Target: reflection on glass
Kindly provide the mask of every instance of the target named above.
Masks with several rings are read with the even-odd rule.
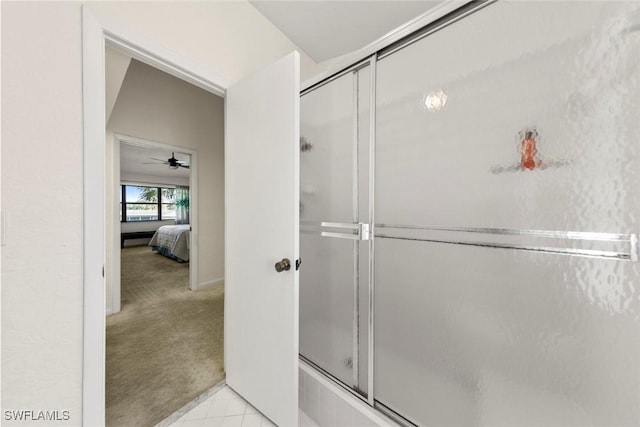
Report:
[[[439,111],[445,107],[447,100],[447,96],[443,90],[439,88],[439,90],[430,93],[424,97],[423,101],[424,105],[427,110],[432,112]]]

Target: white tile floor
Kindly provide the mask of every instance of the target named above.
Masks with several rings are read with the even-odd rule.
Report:
[[[225,387],[195,407],[170,426],[172,427],[276,427],[273,423],[226,385]],[[302,412],[299,412],[299,427],[317,427],[317,425]]]

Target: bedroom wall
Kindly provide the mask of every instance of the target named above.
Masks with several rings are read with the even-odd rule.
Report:
[[[200,286],[214,282],[224,277],[224,100],[219,97],[138,61],[132,59],[107,127],[108,132],[125,135],[187,148],[197,151],[198,163],[198,191],[199,227],[198,282]],[[126,224],[121,231],[128,231],[132,228],[142,227],[150,230],[150,223],[132,225]],[[109,154],[113,151],[113,139],[109,139],[107,149]],[[116,208],[118,199],[115,194],[111,200]],[[111,280],[107,280],[107,294],[110,293]]]
[[[40,424],[55,426],[81,426],[82,407],[83,291],[83,211],[82,58],[81,2],[1,2],[2,97],[1,138],[1,195],[5,226],[1,260],[2,410],[27,409],[69,410],[71,419]],[[163,3],[140,2],[90,5],[105,11],[116,21],[195,61],[235,80],[285,55],[296,47],[247,2]],[[3,427],[26,424],[2,419]]]
[[[131,60],[132,59],[128,56],[112,49],[107,48],[105,51],[105,83],[106,89],[105,98],[106,120],[108,121],[113,110],[117,97]]]

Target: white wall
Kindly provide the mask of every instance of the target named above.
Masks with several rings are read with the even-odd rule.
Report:
[[[70,410],[70,421],[51,422],[47,425],[81,425],[83,286],[82,198],[83,176],[81,29],[81,4],[72,2],[2,2],[2,205],[9,217],[6,244],[2,249],[2,410],[33,408]],[[237,79],[288,53],[296,47],[246,2],[185,4],[180,3],[140,3],[90,4],[125,25],[131,27],[195,61],[221,72],[231,79]],[[303,72],[308,75],[312,64],[303,56]],[[2,426],[26,424],[3,420]]]
[[[248,2],[235,0],[230,1],[178,2],[123,2],[115,1],[91,2],[91,8],[159,41],[171,49],[196,59],[204,66],[217,70],[221,74],[234,81],[250,74],[258,68],[265,66],[292,50],[300,50],[280,31]],[[315,62],[301,51],[301,79],[304,80],[316,74],[319,70]]]
[[[112,49],[107,48],[105,51],[105,85],[106,89],[105,98],[106,121],[108,122],[115,104],[119,92],[131,60],[132,59],[128,56]]]
[[[2,252],[2,410],[33,408],[71,410],[72,421],[62,424],[79,425],[81,416],[82,318],[82,121],[80,6],[72,3],[2,3],[2,206],[10,214],[6,232],[8,238]],[[25,424],[2,420],[2,426]]]

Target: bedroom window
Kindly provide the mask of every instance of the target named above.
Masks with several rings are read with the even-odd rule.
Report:
[[[157,221],[165,220],[176,220],[175,188],[133,185],[121,185],[120,202],[120,218],[121,222]]]

